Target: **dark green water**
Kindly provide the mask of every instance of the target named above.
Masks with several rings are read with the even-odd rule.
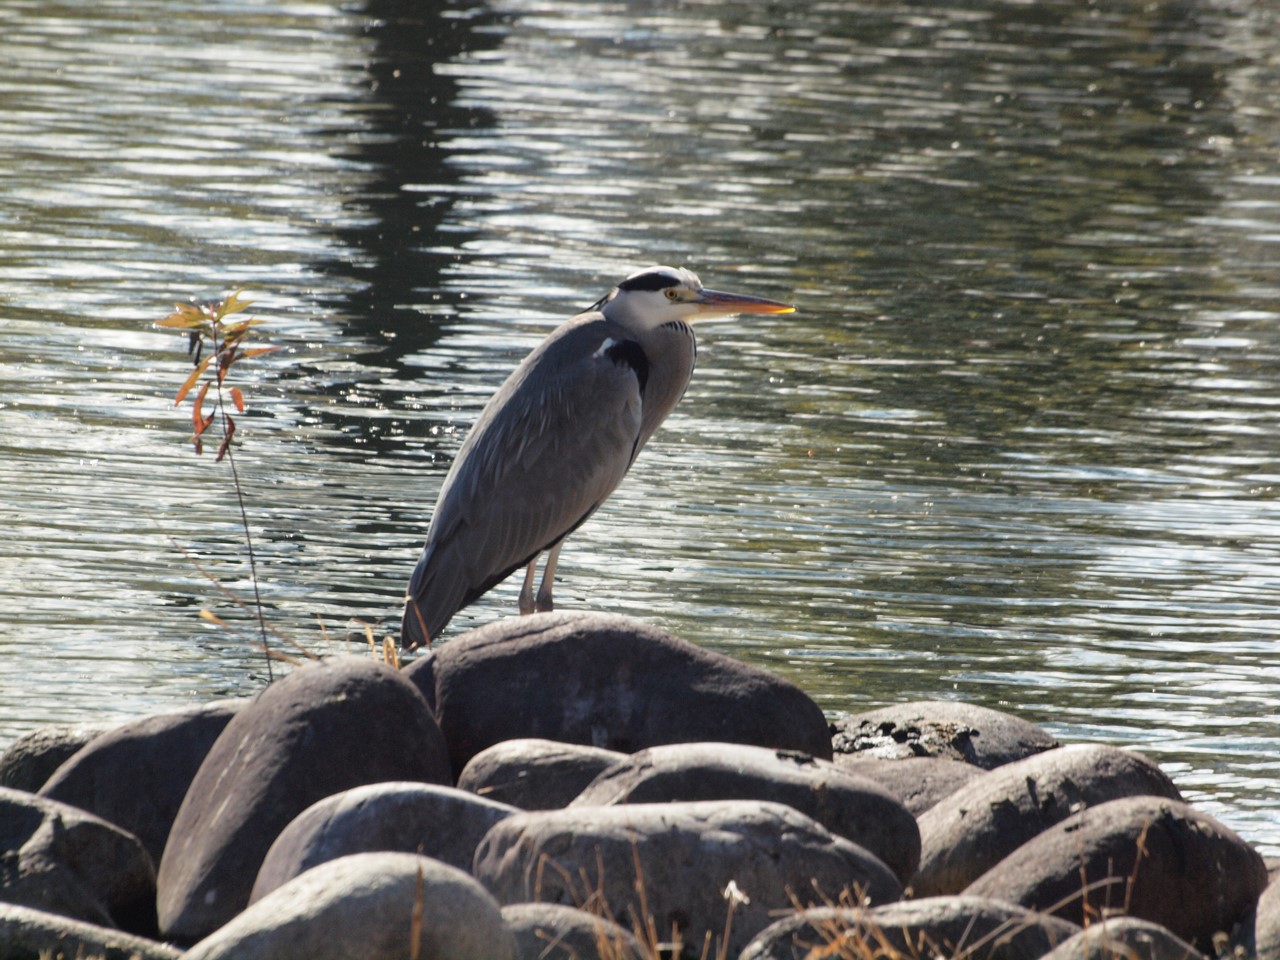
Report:
[[[168,403],[186,371],[182,340],[150,326],[177,300],[248,288],[282,353],[258,365],[240,456],[271,620],[317,651],[344,645],[356,617],[392,629],[443,472],[483,401],[537,338],[633,270],[660,261],[693,267],[709,285],[793,301],[796,315],[707,324],[691,391],[607,507],[569,542],[556,592],[563,607],[624,612],[795,679],[831,711],[942,696],[1012,710],[1066,737],[1137,746],[1155,756],[1194,802],[1280,855],[1280,311],[1280,17],[1265,4],[1034,2],[648,5],[589,3],[275,5],[134,0],[127,3],[7,3],[0,15],[0,511],[10,546],[0,553],[0,744],[45,722],[139,715],[261,686],[261,664],[245,643],[197,620],[202,605],[238,619],[173,542],[240,593],[248,581],[225,470],[189,453],[186,416]],[[452,632],[514,611],[515,582],[458,617]]]

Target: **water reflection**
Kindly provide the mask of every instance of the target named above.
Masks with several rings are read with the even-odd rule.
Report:
[[[197,627],[193,611],[217,598],[168,537],[236,587],[246,576],[223,473],[190,457],[167,399],[184,374],[179,345],[147,326],[176,297],[250,285],[288,352],[265,366],[242,454],[273,620],[319,647],[316,614],[339,636],[352,616],[392,622],[440,480],[470,421],[508,369],[553,324],[635,267],[684,262],[713,284],[798,301],[798,315],[707,325],[691,392],[609,505],[569,543],[557,592],[567,606],[620,610],[793,677],[833,709],[947,695],[1017,710],[1071,737],[1136,744],[1158,755],[1187,792],[1242,831],[1280,851],[1277,601],[1275,242],[1280,232],[1271,10],[1183,4],[819,4],[801,8],[706,2],[665,7],[508,2],[465,8],[371,1],[363,8],[18,3],[1,11],[3,187],[0,471],[13,547],[0,561],[0,678],[5,736],[64,714],[133,713],[258,686],[256,657],[241,642]],[[458,618],[458,629],[513,609],[511,585]]]

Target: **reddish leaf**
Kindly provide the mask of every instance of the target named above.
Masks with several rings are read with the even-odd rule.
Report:
[[[246,407],[242,391],[236,387],[231,387],[230,392],[232,400],[238,412],[242,413],[246,413]]]
[[[234,419],[228,416],[226,419],[226,428],[224,437],[215,460],[215,462],[220,462],[226,455],[229,449],[236,430]]]
[[[197,365],[181,386],[175,398],[174,405],[179,405],[207,369],[211,358],[205,358],[202,362]]]
[[[208,392],[210,384],[206,381],[199,391],[193,404],[192,419],[196,434],[198,435],[204,430],[200,425],[203,419],[202,410],[202,406]]]

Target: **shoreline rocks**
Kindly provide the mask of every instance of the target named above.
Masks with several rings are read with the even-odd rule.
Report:
[[[1017,717],[954,701],[911,702],[829,721],[795,686],[626,618],[591,614],[544,614],[501,621],[449,641],[400,672],[368,658],[343,657],[300,667],[255,698],[136,720],[93,735],[23,737],[0,762],[22,789],[0,790],[4,869],[0,871],[0,956],[172,957],[375,958],[391,955],[509,960],[654,959],[677,949],[741,960],[791,960],[834,945],[952,945],[984,960],[1106,956],[1098,944],[1116,943],[1153,958],[1234,943],[1244,955],[1280,960],[1280,895],[1257,852],[1219,822],[1187,805],[1159,767],[1136,752],[1098,744],[1070,746]]]

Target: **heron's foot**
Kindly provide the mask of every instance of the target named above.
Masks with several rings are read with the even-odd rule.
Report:
[[[553,600],[550,589],[545,590],[539,590],[536,599],[536,608],[537,612],[551,612],[554,608]]]

